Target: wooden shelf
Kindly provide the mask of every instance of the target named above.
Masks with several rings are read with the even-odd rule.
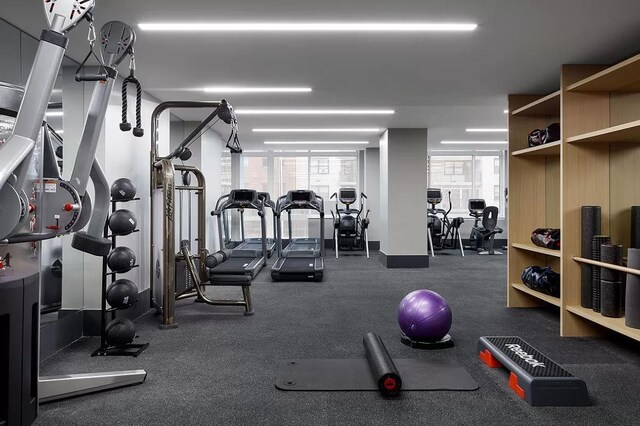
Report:
[[[527,148],[512,152],[512,156],[559,156],[560,154],[561,141],[558,141],[534,147]]]
[[[631,222],[629,218],[629,206],[640,205],[640,191],[635,183],[640,162],[640,54],[613,66],[568,64],[562,65],[560,76],[561,90],[545,96],[525,93],[508,95],[509,115],[509,233],[510,249],[508,255],[507,306],[515,308],[533,308],[551,304],[559,307],[561,320],[559,326],[561,336],[584,337],[602,335],[605,328],[640,341],[640,330],[626,327],[623,319],[608,318],[581,307],[583,263],[640,276],[640,269],[608,264],[580,257],[582,239],[581,206],[601,206],[602,228],[616,243],[631,247]],[[555,298],[532,290],[521,284],[520,272],[534,264],[547,265],[560,273],[560,298]],[[561,141],[532,148],[527,147],[526,140],[531,129],[542,129],[553,121],[560,122],[564,137]],[[552,250],[535,246],[530,240],[530,231],[541,226],[562,229],[562,250]]]
[[[516,249],[528,251],[546,255],[561,258],[561,250],[553,250],[536,246],[532,244],[511,243],[511,246]]]
[[[567,138],[566,141],[570,143],[612,142],[640,142],[640,120],[636,120],[628,123],[599,130]]]
[[[609,269],[615,270],[620,272],[629,274],[640,275],[640,270],[638,269],[631,268],[618,265],[610,264],[605,262],[597,261],[590,259],[574,256],[573,260],[579,263],[589,264],[591,265],[603,267]]]
[[[561,91],[559,90],[552,93],[526,105],[512,112],[512,116],[560,116],[560,103]]]
[[[561,306],[560,299],[556,297],[552,296],[533,290],[529,288],[523,284],[513,283],[512,287],[522,292],[553,305],[559,307]]]
[[[634,91],[640,89],[640,54],[579,81],[567,87],[568,91],[584,92],[593,91],[603,92],[620,91]]]
[[[636,340],[640,340],[640,329],[631,328],[626,326],[624,318],[611,318],[605,317],[598,313],[590,309],[579,306],[567,306],[566,310],[581,317],[607,328]]]

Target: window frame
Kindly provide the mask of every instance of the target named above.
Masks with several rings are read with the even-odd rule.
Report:
[[[433,167],[432,158],[445,157],[470,157],[472,166],[471,175],[471,190],[473,195],[482,186],[477,182],[476,171],[476,157],[496,157],[494,160],[494,171],[495,173],[496,161],[499,165],[499,171],[498,175],[499,189],[498,205],[500,206],[499,215],[499,219],[506,219],[508,207],[508,201],[503,197],[507,183],[508,176],[506,151],[502,150],[494,150],[486,152],[468,151],[444,151],[436,153],[429,152],[427,162],[428,182],[431,187],[433,179],[432,180]],[[444,164],[443,166],[443,174],[447,176],[459,176],[455,173],[447,174],[444,170]],[[467,211],[463,214],[465,218],[470,218]],[[461,192],[469,188],[460,188]],[[451,163],[455,163],[457,160],[451,160]],[[454,172],[456,167],[452,165]],[[494,199],[492,202],[496,202]]]

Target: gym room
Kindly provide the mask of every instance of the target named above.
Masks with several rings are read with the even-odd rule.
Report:
[[[554,425],[638,425],[640,416],[640,219],[640,7],[638,0],[405,0],[245,1],[0,0],[0,426],[37,425]]]

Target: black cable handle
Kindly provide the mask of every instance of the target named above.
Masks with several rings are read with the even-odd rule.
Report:
[[[122,86],[122,122],[120,125],[120,129],[125,132],[131,130],[131,125],[127,120],[128,105],[127,96],[127,89],[129,84],[134,84],[136,87],[136,127],[133,128],[133,135],[136,137],[141,137],[145,134],[142,125],[141,109],[142,103],[142,91],[141,84],[132,72],[128,77],[124,79]]]

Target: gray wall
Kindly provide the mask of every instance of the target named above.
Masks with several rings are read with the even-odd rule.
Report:
[[[22,86],[26,84],[30,71],[31,66],[38,46],[37,40],[9,24],[5,21],[0,19],[0,58],[2,58],[2,64],[0,67],[0,81]]]
[[[380,241],[381,218],[380,187],[380,150],[377,148],[367,148],[364,153],[364,191],[368,198],[367,203],[367,207],[370,211],[369,218],[370,218],[369,237],[371,241]]]
[[[426,223],[427,155],[427,129],[388,129],[382,136],[380,142],[380,148],[381,250],[387,255],[427,255]]]

